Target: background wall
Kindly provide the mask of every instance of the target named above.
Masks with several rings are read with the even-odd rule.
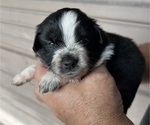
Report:
[[[0,70],[1,74],[0,81],[1,79],[1,87],[0,91],[1,95],[0,106],[0,122],[2,122],[6,125],[10,124],[13,125],[48,125],[50,124],[55,125],[62,124],[51,114],[49,112],[42,104],[38,102],[33,93],[33,83],[17,88],[10,85],[13,76],[18,73],[23,69],[28,66],[34,63],[35,61],[34,55],[32,51],[32,45],[34,40],[35,28],[37,24],[38,24],[51,13],[61,8],[66,7],[74,7],[79,8],[93,18],[97,19],[99,25],[105,30],[111,32],[118,33],[124,36],[127,36],[133,39],[138,44],[144,43],[149,41],[149,7],[150,3],[146,0],[81,0],[19,0],[1,0],[1,18],[0,22],[1,26],[1,42],[0,46],[1,56]],[[146,108],[149,103],[148,98],[149,97],[148,86],[142,85],[139,89],[135,100],[128,114],[129,117],[137,124],[139,123],[143,115]]]

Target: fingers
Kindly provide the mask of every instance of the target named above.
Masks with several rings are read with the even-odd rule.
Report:
[[[48,70],[40,60],[38,60],[36,64],[36,69],[34,79],[37,84],[39,81],[40,81],[43,76],[47,71]]]
[[[47,71],[47,69],[44,65],[40,60],[38,60],[36,66],[35,77],[35,81],[38,82],[39,82],[42,77]]]
[[[102,65],[98,67],[97,67],[87,76],[88,78],[93,77],[98,77],[98,78],[102,76],[100,75],[107,74],[108,74],[108,72],[107,68],[103,65]]]
[[[44,65],[39,59],[36,64],[36,68],[34,78],[35,83],[34,86],[34,92],[36,97],[41,101],[41,97],[39,96],[41,96],[39,92],[39,83],[41,79],[47,71],[47,69]]]

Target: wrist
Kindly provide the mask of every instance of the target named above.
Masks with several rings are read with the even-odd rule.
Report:
[[[124,114],[122,114],[119,116],[114,117],[114,116],[106,118],[106,119],[101,120],[102,122],[98,125],[106,125],[104,124],[111,125],[134,125],[130,119]]]
[[[77,119],[73,122],[73,121],[68,123],[68,124],[65,125],[70,125],[71,122],[71,125],[134,125],[130,119],[124,114],[121,115],[116,117],[112,116],[113,117],[106,117],[106,118],[99,116],[101,115],[97,116],[93,116],[93,115],[89,117],[86,117],[86,118],[83,116]]]
[[[124,113],[123,116],[117,120],[116,120],[116,124],[114,124],[114,125],[134,125],[133,122]],[[112,125],[113,125],[113,124]]]

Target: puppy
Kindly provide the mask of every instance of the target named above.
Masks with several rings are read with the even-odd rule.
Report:
[[[111,74],[114,78],[118,88],[121,94],[124,106],[124,112],[126,113],[133,100],[141,80],[144,69],[144,60],[142,55],[136,45],[132,41],[131,39],[114,34],[103,31],[97,24],[95,20],[89,17],[84,13],[78,9],[72,8],[63,8],[53,13],[46,18],[42,23],[37,26],[37,30],[33,47],[33,49],[36,55],[43,63],[50,70],[44,75],[39,84],[39,92],[44,93],[49,91],[53,91],[66,84],[71,80],[79,80],[83,77],[94,68],[99,66],[103,63],[106,63],[106,66]],[[35,71],[35,65],[32,65],[19,74],[13,79],[12,84],[18,86],[23,84],[29,81],[33,78]]]

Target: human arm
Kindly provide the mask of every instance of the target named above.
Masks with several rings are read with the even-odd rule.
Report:
[[[140,44],[139,47],[140,50],[144,57],[145,61],[145,71],[143,76],[142,83],[150,83],[150,78],[149,71],[150,67],[149,64],[150,66],[149,57],[149,53],[150,43],[142,43],[144,44]]]

